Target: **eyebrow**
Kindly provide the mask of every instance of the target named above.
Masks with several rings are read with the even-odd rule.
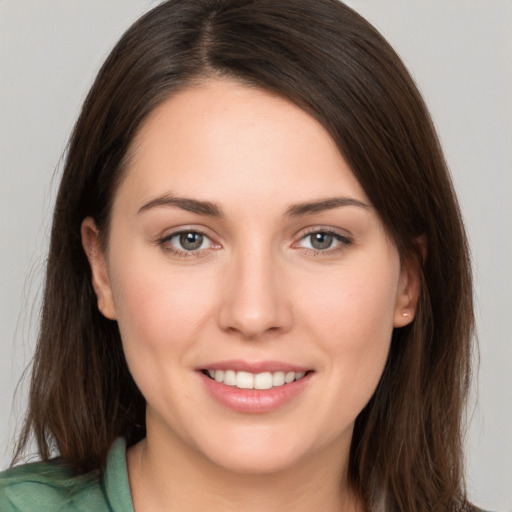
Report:
[[[366,209],[370,209],[370,205],[356,199],[348,197],[335,197],[331,198],[323,199],[316,201],[308,202],[296,204],[289,207],[286,212],[286,216],[291,217],[300,217],[333,209],[346,206],[354,206]]]
[[[149,201],[139,208],[138,213],[139,213],[158,207],[177,207],[190,212],[200,215],[216,217],[223,217],[224,215],[221,209],[213,203],[207,201],[203,201],[187,198],[182,198],[166,194],[167,195],[160,196]]]
[[[154,198],[139,208],[138,213],[159,207],[177,207],[190,212],[200,215],[215,217],[225,217],[221,208],[212,202],[178,197],[168,194]],[[345,206],[354,206],[369,209],[370,205],[356,199],[348,197],[334,197],[310,202],[299,203],[291,206],[286,210],[285,216],[290,217],[301,217]]]

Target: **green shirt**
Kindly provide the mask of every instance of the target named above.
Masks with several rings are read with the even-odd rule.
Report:
[[[105,472],[101,479],[96,472],[76,477],[72,476],[68,470],[59,465],[58,461],[38,462],[15,467],[0,474],[0,512],[134,512],[130,491],[126,466],[126,448],[124,439],[117,439],[109,452]]]
[[[106,467],[103,477],[99,478],[96,472],[74,477],[55,460],[28,464],[10,469],[0,474],[0,512],[134,512],[130,491],[126,466],[126,447],[124,439],[117,439],[109,451]],[[475,508],[475,512],[485,511]]]

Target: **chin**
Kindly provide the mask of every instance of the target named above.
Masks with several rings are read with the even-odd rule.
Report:
[[[308,460],[312,462],[315,458],[315,454],[319,454],[324,451],[318,442],[313,443],[306,437],[290,435],[289,429],[286,433],[267,431],[259,431],[251,429],[253,431],[224,436],[222,441],[199,447],[200,452],[214,465],[232,473],[243,475],[266,475],[292,471],[296,468],[303,467]],[[336,449],[326,440],[325,444],[329,446],[329,450]]]
[[[300,461],[297,455],[293,456],[287,453],[271,453],[267,450],[263,450],[256,454],[252,453],[234,453],[230,451],[232,453],[224,453],[222,457],[209,458],[215,465],[231,473],[242,475],[259,475],[261,476],[285,472],[300,463]]]

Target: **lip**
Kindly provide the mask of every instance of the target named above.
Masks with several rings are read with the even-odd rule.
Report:
[[[310,383],[315,372],[310,369],[275,361],[255,362],[246,362],[238,360],[214,362],[197,369],[197,373],[210,396],[220,405],[234,411],[249,414],[261,414],[275,411],[291,402],[304,392]],[[245,371],[256,374],[266,371],[273,372],[282,371],[307,372],[303,378],[284,385],[263,390],[249,389],[242,389],[220,383],[212,379],[203,372],[207,369]]]
[[[196,368],[196,370],[225,370],[243,371],[255,374],[265,372],[275,372],[279,371],[288,372],[307,372],[312,370],[311,368],[294,365],[278,361],[255,361],[233,360],[224,360],[226,361],[211,362]]]

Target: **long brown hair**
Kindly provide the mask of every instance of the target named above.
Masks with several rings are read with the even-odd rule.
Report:
[[[72,134],[54,214],[39,341],[34,360],[28,413],[15,455],[19,457],[33,435],[43,459],[48,459],[56,449],[63,461],[79,473],[103,468],[109,447],[117,436],[124,436],[130,446],[145,436],[145,403],[126,367],[117,324],[98,313],[88,263],[81,246],[80,226],[83,219],[91,215],[102,233],[108,233],[110,208],[131,142],[147,114],[174,92],[196,80],[216,76],[234,78],[285,97],[318,119],[335,141],[371,201],[403,258],[417,258],[423,276],[417,315],[412,325],[394,331],[386,368],[374,396],[357,418],[348,469],[351,485],[371,510],[379,505],[390,511],[453,511],[467,508],[463,482],[461,426],[468,387],[473,316],[471,277],[467,243],[458,205],[435,130],[420,94],[397,54],[370,24],[338,0],[168,0],[145,15],[126,32],[100,70]],[[415,242],[422,235],[427,241],[426,256],[421,255]]]

